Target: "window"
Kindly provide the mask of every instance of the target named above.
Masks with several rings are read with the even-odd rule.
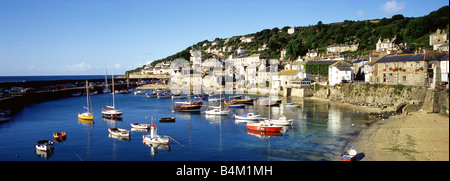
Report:
[[[406,82],[406,76],[403,76],[403,82]]]

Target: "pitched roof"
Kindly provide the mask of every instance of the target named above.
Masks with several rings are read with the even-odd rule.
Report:
[[[415,54],[401,55],[385,56],[377,60],[375,63],[381,63],[396,62],[403,61],[401,62],[408,61],[415,61],[434,60],[444,60],[449,57],[447,53],[441,53],[427,52],[429,53],[421,54]]]

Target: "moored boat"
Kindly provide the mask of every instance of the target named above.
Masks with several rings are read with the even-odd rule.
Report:
[[[169,137],[164,135],[157,135],[157,127],[156,125],[152,125],[150,129],[150,134],[148,135],[143,135],[143,143],[145,144],[149,143],[160,144],[168,145],[169,141]]]
[[[55,141],[59,142],[60,141],[65,141],[66,137],[66,132],[60,132],[58,133],[53,133],[53,137]]]
[[[152,124],[142,123],[130,123],[130,124],[132,128],[141,129],[149,129],[151,125]]]
[[[351,148],[343,152],[340,156],[340,160],[345,161],[355,161],[356,159],[357,152],[352,146]]]
[[[287,103],[286,102],[285,107],[294,107],[292,108],[296,107],[300,107],[301,105],[297,103],[293,102],[289,103]]]
[[[170,117],[166,118],[161,118],[160,117],[159,122],[175,122],[175,117]]]
[[[78,116],[79,119],[89,120],[93,120],[94,114],[89,110],[92,110],[92,104],[90,98],[89,90],[88,86],[88,82],[86,79],[86,105],[87,103],[86,107],[83,107],[88,111],[81,113],[79,113]]]
[[[279,126],[269,122],[262,121],[258,123],[247,123],[246,128],[247,126],[247,129],[258,131],[278,132],[282,130],[283,127],[281,126]]]
[[[278,119],[263,120],[266,122],[269,122],[275,125],[284,126],[292,126],[293,122],[293,120],[291,119],[287,119],[287,117],[285,116],[283,116]]]
[[[209,107],[211,108],[207,110],[206,109],[205,114],[210,115],[228,115],[230,111],[229,109],[222,109],[222,107],[220,106],[216,107]]]
[[[35,148],[38,150],[43,151],[47,151],[51,149],[53,144],[55,144],[51,141],[47,140],[38,140],[35,144]]]
[[[196,112],[200,111],[202,105],[202,101],[199,101],[195,102],[174,102],[177,104],[182,104],[180,105],[173,106],[171,107],[175,110],[173,111],[190,112]]]
[[[252,113],[246,113],[248,114],[239,115],[235,115],[235,119],[243,120],[252,121],[258,121],[262,119],[264,119],[260,117],[262,116]]]
[[[130,131],[125,129],[117,128],[109,128],[108,130],[111,135],[123,137],[129,137],[130,135]]]

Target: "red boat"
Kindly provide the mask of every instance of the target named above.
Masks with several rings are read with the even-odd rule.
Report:
[[[195,102],[174,102],[182,105],[176,106],[172,106],[172,107],[174,110],[175,111],[189,112],[194,111],[200,111],[202,105],[202,101],[199,101]]]
[[[281,131],[283,127],[281,126],[274,125],[274,124],[261,121],[262,122],[256,123],[249,123],[246,125],[247,129],[258,131],[276,132],[277,132]]]

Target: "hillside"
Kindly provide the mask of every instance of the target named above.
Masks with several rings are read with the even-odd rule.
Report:
[[[197,50],[202,50],[204,59],[213,56],[212,53],[206,53],[211,50],[222,51],[222,56],[227,57],[237,51],[235,49],[223,50],[232,47],[236,48],[241,47],[245,48],[247,53],[262,53],[270,58],[279,59],[282,49],[286,49],[286,55],[285,59],[297,59],[298,56],[304,56],[308,51],[308,49],[318,49],[320,53],[325,52],[327,46],[343,44],[354,44],[359,43],[358,51],[354,52],[346,52],[356,56],[363,55],[368,55],[371,51],[375,49],[375,45],[379,38],[393,38],[395,35],[400,42],[406,42],[412,52],[419,48],[430,50],[433,48],[429,45],[429,35],[439,29],[449,32],[449,6],[444,6],[439,9],[428,14],[422,17],[405,17],[400,14],[395,15],[390,18],[386,18],[374,20],[354,21],[345,20],[344,22],[325,24],[319,21],[316,25],[297,27],[298,32],[291,34],[287,32],[290,27],[267,29],[251,34],[221,39],[217,38],[212,42],[205,40],[191,46],[173,55],[152,62],[152,67],[160,62],[171,61],[177,58],[182,58],[189,60],[190,55],[189,51],[193,48]],[[252,42],[245,42],[240,40],[244,37],[253,37]],[[136,71],[140,71],[141,66],[134,70],[127,71],[125,74]],[[266,44],[266,48],[263,50],[262,46]]]

